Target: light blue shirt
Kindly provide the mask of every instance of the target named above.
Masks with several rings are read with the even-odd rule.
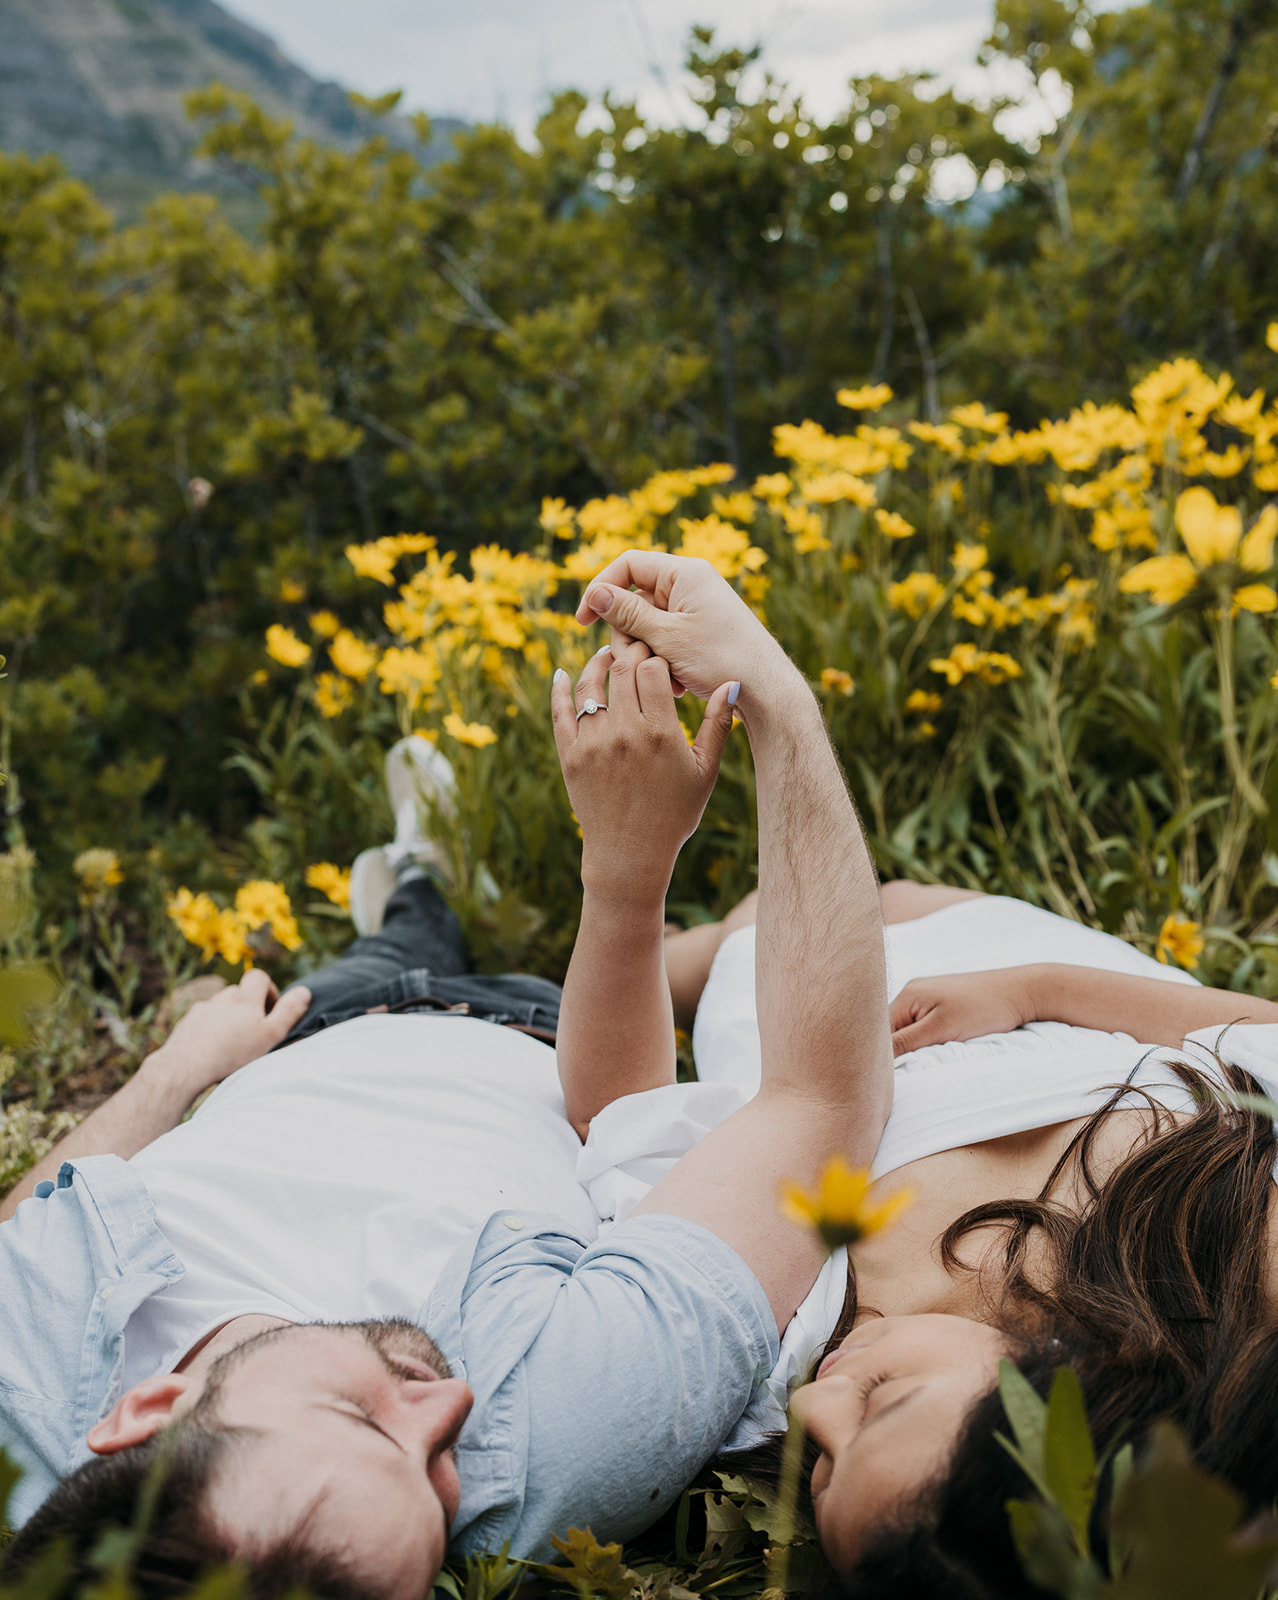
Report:
[[[741,1258],[713,1234],[685,1219],[653,1214],[627,1220],[591,1244],[550,1216],[498,1213],[453,1253],[418,1319],[477,1397],[457,1449],[462,1501],[451,1535],[455,1552],[497,1549],[509,1539],[513,1555],[550,1559],[549,1535],[588,1525],[600,1540],[629,1538],[659,1516],[723,1442],[778,1358],[776,1326],[763,1289]],[[9,1509],[15,1528],[32,1515],[60,1478],[90,1457],[84,1438],[121,1392],[125,1325],[138,1306],[185,1271],[158,1226],[147,1191],[132,1167],[112,1155],[69,1162],[0,1228],[0,1440],[25,1470]]]

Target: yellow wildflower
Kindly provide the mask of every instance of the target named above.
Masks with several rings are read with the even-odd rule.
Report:
[[[979,569],[983,569],[988,558],[987,547],[983,544],[970,544],[956,543],[951,559],[957,577],[965,579],[976,573]]]
[[[335,673],[322,672],[316,675],[314,686],[314,696],[316,707],[324,718],[333,719],[341,715],[353,701],[354,691],[350,682]]]
[[[302,941],[296,921],[292,913],[289,897],[282,885],[268,880],[249,880],[236,892],[235,913],[247,928],[255,929],[268,924],[277,942],[286,949],[292,951],[300,948]]]
[[[539,519],[539,525],[548,535],[566,538],[573,536],[574,514],[562,498],[543,498]]]
[[[846,500],[866,510],[875,504],[876,497],[875,487],[850,472],[841,470],[817,475],[805,480],[802,491],[809,500],[822,504],[830,504]]]
[[[1250,573],[1264,572],[1271,565],[1274,541],[1278,531],[1278,509],[1267,507],[1244,538],[1240,513],[1235,507],[1219,506],[1210,491],[1197,485],[1182,492],[1177,502],[1174,520],[1189,554],[1173,553],[1153,557],[1136,565],[1120,579],[1120,591],[1130,594],[1148,592],[1156,605],[1172,605],[1195,589],[1206,570],[1230,564]],[[1268,585],[1250,584],[1235,588],[1234,608],[1268,612],[1278,603],[1278,597]]]
[[[234,910],[220,910],[208,894],[194,895],[183,886],[167,902],[167,913],[187,941],[199,947],[206,961],[219,954],[233,966],[245,960],[246,952],[245,925]]]
[[[279,590],[279,596],[282,602],[289,604],[301,602],[306,596],[306,587],[298,581],[290,578],[282,581]]]
[[[960,426],[993,434],[1001,434],[1007,428],[1008,414],[1001,412],[989,413],[981,402],[973,402],[952,408],[950,412],[951,420]]]
[[[1265,341],[1267,346],[1271,351],[1278,352],[1278,322],[1273,322],[1268,325],[1266,332]]]
[[[460,743],[479,749],[497,742],[498,736],[492,728],[482,723],[466,723],[456,712],[449,712],[444,719],[444,731]]]
[[[837,391],[836,399],[839,404],[850,409],[866,411],[879,409],[893,398],[893,391],[889,385],[885,383],[867,385],[854,389],[844,388]]]
[[[306,869],[305,880],[308,886],[318,889],[333,904],[343,910],[348,910],[350,901],[350,869],[342,869],[332,863],[322,862],[310,866]]]
[[[1264,390],[1256,389],[1249,397],[1244,397],[1240,394],[1230,394],[1217,409],[1216,415],[1225,423],[1244,432],[1253,432],[1264,405],[1265,395]]]
[[[783,499],[790,493],[792,485],[790,477],[785,472],[759,476],[753,486],[752,494],[769,502]]]
[[[432,692],[440,678],[440,667],[435,656],[417,648],[389,647],[376,665],[382,694],[402,694],[413,705],[422,695]]]
[[[72,869],[81,882],[81,900],[86,903],[104,894],[107,890],[120,884],[124,878],[116,852],[108,848],[99,847],[89,849],[79,853],[74,860]]]
[[[942,697],[938,694],[916,688],[907,698],[903,708],[907,713],[923,715],[935,714],[941,710],[943,703]]]
[[[747,491],[737,491],[729,495],[713,494],[710,500],[714,511],[725,520],[748,523],[753,520],[757,508],[752,494]]]
[[[318,636],[324,638],[331,638],[339,631],[340,623],[336,615],[330,610],[325,609],[311,614],[308,620],[311,630]]]
[[[877,509],[875,513],[875,520],[881,532],[890,538],[902,539],[912,536],[916,530],[907,520],[898,513]]]
[[[311,655],[311,648],[297,637],[293,630],[280,624],[272,624],[266,631],[266,647],[268,655],[281,664],[291,667],[299,667],[309,660]]]
[[[922,441],[934,444],[945,453],[955,457],[962,457],[966,450],[960,429],[953,424],[936,424],[914,421],[909,424],[909,432]]]
[[[986,652],[969,642],[962,642],[954,646],[947,657],[932,658],[929,662],[930,670],[942,674],[952,687],[973,676],[990,685],[997,685],[1021,675],[1021,668],[1013,658],[1003,652]]]
[[[889,583],[887,596],[889,608],[904,611],[912,618],[918,618],[937,604],[944,593],[944,586],[935,575],[929,572],[912,572],[902,581]]]
[[[820,513],[805,505],[785,504],[780,509],[784,523],[788,531],[795,536],[795,549],[797,553],[805,554],[830,548],[830,543],[824,533],[824,524]]]
[[[1200,923],[1189,919],[1178,911],[1166,917],[1159,932],[1155,953],[1158,960],[1165,965],[1174,962],[1183,968],[1192,971],[1198,966],[1198,959],[1205,946]]]
[[[376,649],[360,640],[349,629],[341,629],[330,643],[329,652],[333,664],[342,675],[362,684],[366,680],[379,660]]]
[[[722,576],[731,580],[743,571],[758,571],[767,560],[766,552],[750,543],[748,535],[740,529],[722,520],[720,516],[713,514],[703,519],[680,518],[678,523],[684,538],[676,554],[708,560]]]
[[[820,679],[822,688],[829,692],[837,692],[846,697],[850,697],[854,693],[855,683],[851,676],[844,670],[831,667],[827,667],[821,670]]]
[[[828,1251],[852,1244],[887,1227],[913,1202],[912,1190],[902,1189],[882,1201],[872,1201],[869,1196],[871,1181],[870,1168],[853,1169],[842,1157],[836,1156],[827,1163],[814,1194],[791,1182],[783,1183],[780,1210],[790,1221],[815,1229]]]
[[[1194,473],[1211,475],[1220,478],[1232,477],[1240,473],[1250,457],[1250,451],[1232,442],[1223,453],[1205,451],[1195,459]]]
[[[582,506],[578,514],[578,521],[584,539],[593,540],[602,535],[627,541],[632,539],[640,523],[640,515],[629,499],[623,496],[613,495],[603,499],[593,499]]]

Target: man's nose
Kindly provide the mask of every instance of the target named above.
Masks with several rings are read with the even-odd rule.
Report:
[[[474,1401],[473,1392],[468,1384],[459,1379],[441,1379],[431,1383],[409,1382],[400,1385],[400,1401],[404,1408],[406,1421],[429,1452],[433,1453],[451,1444],[468,1416]]]

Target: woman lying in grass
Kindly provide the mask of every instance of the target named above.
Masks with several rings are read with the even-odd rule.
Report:
[[[895,1106],[873,1167],[885,1194],[908,1185],[916,1202],[892,1229],[858,1244],[853,1265],[839,1253],[799,1319],[786,1375],[795,1375],[846,1274],[845,1302],[817,1380],[796,1392],[792,1408],[811,1438],[813,1512],[824,1549],[854,1595],[1026,1593],[1003,1505],[1027,1490],[1024,1478],[992,1435],[1007,1426],[995,1388],[998,1358],[1010,1354],[1043,1392],[1062,1362],[1079,1372],[1098,1446],[1140,1441],[1153,1420],[1174,1417],[1202,1466],[1234,1483],[1254,1510],[1269,1505],[1278,1487],[1271,1445],[1278,1419],[1278,1367],[1269,1207],[1277,1145],[1269,1118],[1222,1105],[1218,1089],[1273,1094],[1278,1085],[1278,1004],[1201,986],[1113,938],[1014,900],[898,881],[882,888],[896,1071]],[[752,1092],[751,905],[747,900],[724,923],[672,936],[666,946],[673,993],[681,1009],[699,1000],[693,1039],[702,1082]]]
[[[1233,1482],[1254,1510],[1270,1505],[1278,1488],[1272,1443],[1278,1419],[1278,1343],[1274,1336],[1270,1202],[1277,1145],[1269,1117],[1222,1102],[1220,1090],[1256,1094],[1278,1084],[1278,1005],[1200,986],[1110,937],[1012,900],[902,883],[883,888],[896,1066],[895,1105],[873,1168],[887,1193],[909,1185],[916,1201],[900,1224],[857,1247],[854,1268],[835,1258],[789,1332],[791,1370],[802,1365],[804,1334],[844,1302],[817,1380],[795,1394],[793,1409],[817,1449],[810,1480],[816,1525],[824,1549],[852,1595],[997,1596],[1030,1592],[1011,1543],[1005,1504],[1029,1486],[993,1434],[1005,1423],[995,1387],[999,1357],[1010,1355],[1042,1391],[1063,1362],[1079,1373],[1098,1450],[1129,1440],[1139,1450],[1155,1420],[1176,1419],[1201,1466]],[[701,1083],[684,1087],[689,1138],[755,1088],[754,943],[746,905],[720,927],[671,938],[666,957],[677,1008],[698,1005],[693,1039]],[[628,593],[609,569],[613,636],[638,635],[682,676],[678,622],[653,605],[659,593]],[[603,1111],[599,1120],[624,1116],[640,1138],[642,1095]],[[1104,1552],[1108,1483],[1097,1498],[1095,1544]]]

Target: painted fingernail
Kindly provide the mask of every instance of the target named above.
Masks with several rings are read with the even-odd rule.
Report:
[[[735,707],[737,703],[741,687],[740,681],[734,681],[730,684],[727,698],[727,702],[730,707]]]
[[[609,642],[600,647],[600,649],[596,652],[596,656],[611,652],[613,647]]]
[[[567,681],[568,675],[564,668],[557,668],[553,675],[552,683],[557,686],[562,681]]]
[[[615,598],[612,590],[606,587],[601,587],[589,593],[588,604],[599,615],[606,614],[612,607]]]

